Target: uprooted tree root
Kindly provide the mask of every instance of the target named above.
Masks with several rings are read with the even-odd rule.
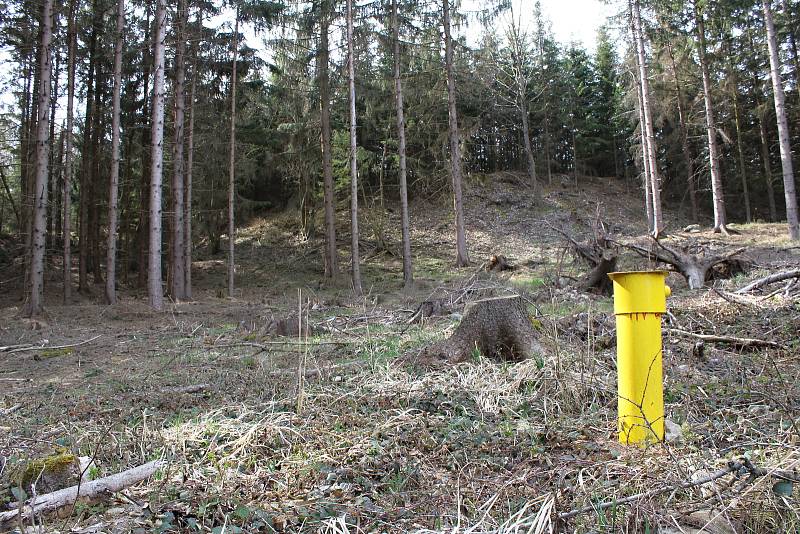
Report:
[[[449,362],[453,363],[464,362],[477,353],[498,361],[521,361],[532,357],[536,354],[542,354],[544,350],[537,339],[537,334],[530,319],[524,299],[518,295],[509,297],[496,297],[477,301],[467,306],[465,316],[452,335],[447,339],[433,344],[422,351],[419,359],[421,363]]]

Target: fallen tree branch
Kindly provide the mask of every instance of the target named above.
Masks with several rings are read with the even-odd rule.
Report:
[[[17,404],[5,409],[0,409],[0,417],[3,417],[9,415],[13,413],[22,407],[22,404],[17,403],[19,404]]]
[[[37,496],[35,504],[25,503],[13,510],[0,513],[0,530],[12,522],[19,521],[20,515],[24,521],[33,516],[52,512],[70,505],[77,501],[78,497],[89,499],[97,498],[118,492],[125,488],[147,479],[165,464],[162,460],[156,460],[106,477],[46,494]]]
[[[210,384],[206,383],[200,384],[194,384],[185,386],[169,387],[161,388],[159,393],[172,394],[186,394],[197,393],[201,392],[210,387]]]
[[[686,489],[707,484],[732,473],[738,477],[747,475],[750,482],[759,477],[770,475],[779,479],[794,482],[800,482],[800,477],[797,473],[774,470],[756,467],[746,457],[738,461],[729,461],[726,467],[716,471],[704,477],[698,479],[665,486],[619,499],[590,505],[559,514],[559,519],[564,520],[589,512],[596,512],[610,508],[681,489]]]
[[[747,285],[735,291],[735,293],[740,294],[754,290],[773,283],[793,278],[800,278],[800,269],[791,270],[775,273],[754,281]]]
[[[702,340],[703,341],[729,344],[744,348],[751,347],[762,347],[781,348],[784,346],[776,342],[752,338],[742,338],[730,336],[725,336],[706,334],[700,334],[678,329],[670,329],[665,329],[669,333],[686,336]]]
[[[87,344],[103,336],[99,334],[91,338],[77,343],[63,345],[53,346],[29,346],[14,348],[7,350],[10,353],[14,353],[26,351],[41,350],[54,350],[70,348],[76,347]],[[0,349],[6,349],[6,347],[0,347]]]

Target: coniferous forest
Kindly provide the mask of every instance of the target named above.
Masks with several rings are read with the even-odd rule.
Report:
[[[793,532],[799,528],[800,229],[794,167],[800,140],[800,3],[796,0],[613,0],[592,44],[559,41],[540,1],[509,2],[276,0],[0,0],[0,528],[22,532]],[[653,422],[634,399],[653,438],[638,447],[619,444],[612,271],[665,270],[673,291],[662,319],[663,353],[650,357],[645,373],[663,365],[665,414]]]

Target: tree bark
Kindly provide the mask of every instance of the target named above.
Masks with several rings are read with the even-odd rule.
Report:
[[[76,34],[76,11],[79,0],[70,0],[67,40],[68,53],[67,70],[67,98],[64,171],[63,188],[63,221],[62,225],[63,243],[63,304],[68,304],[71,297],[72,286],[71,277],[72,258],[71,253],[71,194],[73,174],[73,140],[74,118],[75,74]]]
[[[184,252],[183,259],[185,263],[184,268],[184,299],[192,300],[192,191],[194,148],[194,130],[196,85],[198,73],[198,60],[197,55],[198,45],[193,45],[192,49],[193,57],[192,78],[190,90],[189,107],[188,113],[189,117],[187,140],[187,150],[185,176],[184,213]],[[198,10],[196,23],[199,31],[202,31],[202,11]]]
[[[401,208],[401,223],[403,258],[403,268],[404,288],[409,291],[413,286],[412,258],[411,253],[409,210],[407,188],[407,171],[405,125],[403,96],[401,74],[400,37],[398,9],[398,0],[392,0],[392,17],[394,68],[394,80],[398,142],[399,174],[399,181]]]
[[[79,230],[78,242],[79,278],[78,290],[83,293],[88,292],[89,234],[89,196],[91,176],[93,163],[91,150],[93,125],[94,121],[93,116],[96,111],[94,105],[95,81],[98,23],[98,15],[97,0],[93,0],[91,5],[93,15],[91,33],[89,39],[89,59],[86,88],[84,127],[81,151],[81,167],[78,216]]]
[[[228,296],[233,298],[234,294],[234,276],[235,272],[234,259],[235,229],[235,215],[234,211],[235,203],[235,145],[236,123],[236,95],[237,73],[238,45],[239,12],[237,6],[233,39],[233,53],[231,87],[231,111],[230,134],[229,178],[228,189],[228,264],[227,268],[228,280]]]
[[[766,126],[765,122],[766,118],[763,114],[759,114],[758,120],[759,126],[761,153],[761,157],[764,169],[764,178],[768,199],[770,215],[770,221],[774,222],[777,221],[777,209],[772,175],[771,162]]]
[[[351,270],[353,289],[356,296],[363,295],[360,270],[358,215],[358,185],[357,142],[356,105],[353,30],[353,0],[347,0],[347,40],[348,62],[350,131],[350,167],[351,191]]]
[[[119,166],[120,162],[120,104],[121,92],[122,52],[124,35],[125,15],[124,0],[117,0],[116,37],[114,59],[114,75],[112,103],[112,156],[109,191],[107,253],[106,264],[106,283],[105,294],[107,304],[112,305],[116,303],[116,261],[118,217]]]
[[[644,108],[642,96],[641,86],[638,82],[638,76],[634,75],[636,83],[636,88],[638,105],[637,110],[639,118],[639,130],[642,154],[642,168],[645,199],[645,211],[647,222],[648,232],[652,234],[654,228],[653,221],[653,206],[651,190],[652,181],[650,176],[650,172],[649,160],[647,152],[647,139],[644,126],[645,120],[643,112]],[[639,58],[635,54],[634,59],[638,66]],[[635,30],[632,23],[631,27],[635,35]]]
[[[453,188],[456,238],[456,267],[464,267],[470,264],[467,250],[463,209],[462,188],[462,169],[460,143],[457,116],[453,45],[451,35],[450,9],[449,0],[443,0],[443,21],[445,44],[445,54],[448,100],[448,117],[450,160],[450,170]]]
[[[171,283],[170,292],[173,299],[177,301],[185,299],[184,289],[185,285],[185,253],[184,234],[185,230],[184,213],[185,172],[184,165],[184,143],[185,133],[184,129],[185,113],[185,48],[186,44],[185,31],[187,16],[186,0],[178,0],[175,27],[176,40],[174,89],[175,93],[175,112],[173,146],[172,207],[172,235],[170,252],[171,260]]]
[[[152,141],[152,125],[150,121],[152,111],[149,107],[154,99],[154,92],[150,88],[150,77],[154,66],[150,52],[151,51],[152,25],[150,17],[151,11],[151,2],[146,0],[145,5],[146,27],[142,60],[144,94],[141,118],[142,123],[141,132],[141,179],[139,193],[139,213],[137,239],[139,245],[137,263],[138,267],[137,278],[137,285],[141,288],[146,287],[149,258],[149,199],[151,164],[149,149]]]
[[[633,0],[634,34],[635,34],[641,90],[645,137],[646,143],[645,147],[650,171],[650,186],[652,201],[653,226],[652,231],[654,237],[658,237],[663,229],[662,211],[660,195],[660,177],[658,172],[652,114],[651,109],[649,84],[646,54],[644,42],[644,37],[639,0]]]
[[[165,0],[156,0],[156,9],[155,20],[156,28],[153,47],[153,57],[154,63],[152,117],[151,126],[152,139],[151,144],[151,169],[150,192],[149,231],[148,286],[149,305],[159,312],[163,309],[163,297],[161,255],[162,223],[162,194],[163,160],[164,106],[164,61],[166,26],[166,15]]]
[[[43,308],[43,294],[46,220],[48,199],[47,194],[48,168],[50,145],[49,135],[51,84],[49,83],[51,74],[51,51],[53,12],[53,0],[44,0],[42,10],[42,26],[39,65],[40,79],[38,99],[38,121],[36,133],[36,156],[35,179],[33,191],[34,196],[30,264],[30,290],[23,312],[28,317],[41,315]]]
[[[325,233],[326,246],[324,271],[327,278],[336,279],[339,273],[336,238],[335,215],[334,184],[332,166],[331,142],[330,103],[329,67],[329,14],[327,9],[321,14],[320,27],[320,40],[318,58],[318,67],[320,102],[321,139],[324,193]]]
[[[770,4],[771,0],[762,0],[769,51],[771,75],[780,149],[789,236],[791,240],[800,240],[800,227],[798,223],[798,210],[796,194],[789,132],[785,106],[785,96],[781,76],[777,42]]]
[[[697,38],[696,47],[702,74],[709,156],[714,214],[714,231],[727,234],[727,221],[721,172],[719,166],[718,148],[716,137],[716,126],[714,117],[713,104],[711,97],[711,83],[707,59],[705,55],[706,47],[706,41],[703,17],[698,5],[698,1],[694,0],[694,14]]]

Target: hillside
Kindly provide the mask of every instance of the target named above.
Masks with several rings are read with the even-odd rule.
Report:
[[[295,212],[279,212],[251,221],[237,239],[237,299],[222,298],[226,263],[199,246],[194,267],[195,301],[170,304],[164,314],[150,311],[140,291],[123,288],[116,306],[98,305],[99,297],[82,296],[66,307],[60,303],[58,265],[49,270],[45,320],[19,319],[19,282],[4,281],[0,307],[0,504],[16,500],[12,486],[54,455],[90,456],[93,476],[105,476],[161,457],[167,466],[146,482],[95,502],[66,508],[67,517],[42,517],[48,532],[333,532],[619,532],[787,532],[800,528],[797,494],[771,472],[796,472],[800,463],[800,343],[800,286],[785,283],[742,295],[731,293],[757,277],[800,265],[800,248],[789,243],[780,224],[731,225],[735,236],[681,230],[690,223],[681,212],[665,211],[669,247],[690,241],[714,250],[747,248],[741,255],[746,271],[691,292],[679,274],[668,275],[673,290],[664,324],[665,404],[674,437],[665,444],[628,448],[617,443],[614,326],[611,297],[573,288],[588,267],[574,256],[561,231],[580,241],[590,238],[599,219],[617,242],[647,244],[638,189],[617,181],[582,179],[577,189],[568,179],[546,186],[543,202],[536,202],[520,176],[506,173],[471,178],[466,185],[466,218],[472,267],[456,270],[448,200],[417,198],[412,205],[416,290],[403,293],[397,213],[369,207],[362,214],[365,298],[354,299],[345,280],[332,287],[322,283],[321,235],[300,236]],[[498,364],[482,355],[456,365],[420,366],[414,358],[425,346],[452,333],[470,301],[501,294],[522,294],[545,351],[540,359]],[[315,330],[298,342],[296,318],[288,338],[275,335],[281,319],[296,317],[299,306]],[[446,301],[450,312],[409,325],[408,320],[424,300]],[[486,273],[479,267],[491,254],[503,254],[519,268],[509,273]],[[651,269],[657,265],[629,251],[620,257],[619,269]],[[740,470],[693,486],[743,458],[767,472]],[[706,340],[701,346],[694,334],[756,339],[762,344]],[[346,268],[348,232],[339,227],[340,258]],[[19,261],[2,269],[16,277]]]

